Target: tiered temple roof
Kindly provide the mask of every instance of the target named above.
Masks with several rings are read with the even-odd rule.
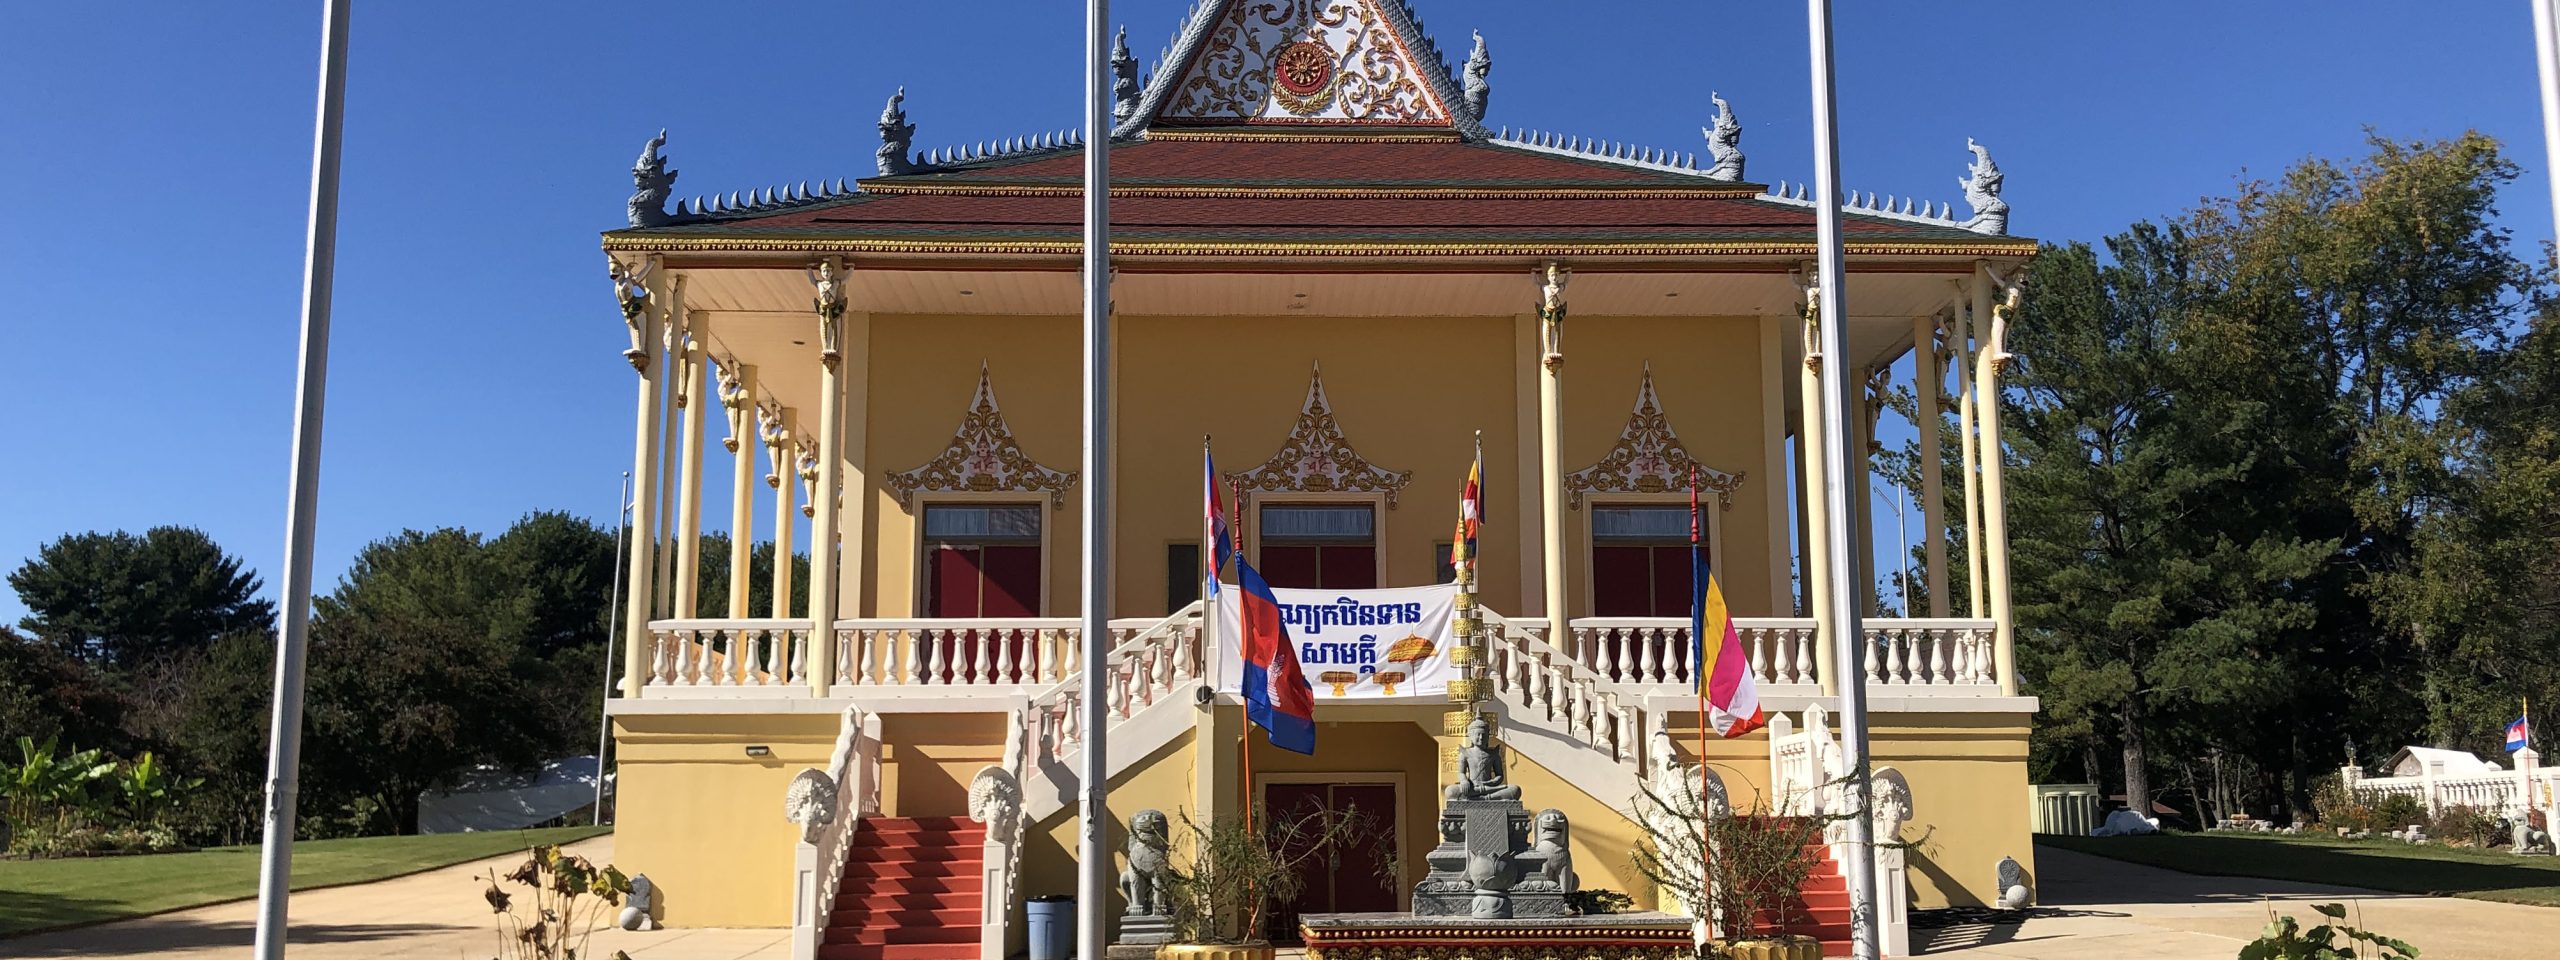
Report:
[[[1727,110],[1707,132],[1711,165],[1702,170],[1694,154],[1481,126],[1491,63],[1480,39],[1462,78],[1453,73],[1403,0],[1202,0],[1143,87],[1123,46],[1112,174],[1114,248],[1123,255],[1304,256],[1810,256],[1815,217],[1802,192],[1740,181],[1739,127]],[[630,229],[607,233],[608,249],[1063,255],[1078,251],[1083,137],[1069,130],[952,150],[914,152],[900,92],[882,114],[879,176],[829,186],[768,189],[656,207],[644,174]],[[1978,216],[1959,223],[1950,206],[1850,195],[1843,234],[1852,254],[2010,256],[2033,253],[2033,241],[2004,236],[2006,205],[1997,199],[1999,173],[1980,150],[1969,195]]]

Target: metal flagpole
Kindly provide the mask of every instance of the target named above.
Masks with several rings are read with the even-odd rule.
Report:
[[[627,470],[623,472],[618,504],[615,563],[605,647],[603,653],[603,699],[600,703],[595,793],[592,825],[601,825],[610,726],[609,705],[613,692],[613,666],[620,635],[618,628],[625,544],[629,524],[631,472]],[[740,611],[730,611],[729,617],[740,618]]]
[[[260,960],[281,960],[285,948],[290,884],[311,593],[311,578],[333,285],[349,0],[324,0],[323,52],[307,230],[306,261],[293,463],[275,685],[254,956]]]
[[[1088,42],[1085,60],[1085,156],[1083,266],[1084,300],[1083,308],[1085,409],[1081,533],[1084,565],[1081,606],[1083,661],[1081,682],[1084,743],[1080,775],[1077,957],[1081,960],[1101,960],[1105,953],[1104,906],[1112,888],[1112,855],[1108,845],[1108,696],[1105,682],[1110,644],[1107,552],[1109,541],[1108,369],[1111,298],[1108,203],[1109,157],[1114,100],[1108,61],[1113,44],[1108,25],[1108,0],[1087,0]]]
[[[2560,229],[2560,0],[2532,0],[2544,134],[2546,139],[2547,175],[2552,184],[2552,199],[2555,229]]]
[[[1852,955],[1855,960],[1875,960],[1879,956],[1881,919],[1876,913],[1872,826],[1868,818],[1869,774],[1861,612],[1863,591],[1850,589],[1858,580],[1858,559],[1851,551],[1846,519],[1852,517],[1850,402],[1854,378],[1836,374],[1823,378],[1820,415],[1828,441],[1821,452],[1822,492],[1831,522],[1826,524],[1831,612],[1835,633],[1840,744],[1848,768],[1849,858],[1844,867],[1852,921]],[[1831,0],[1808,0],[1814,140],[1819,326],[1819,347],[1832,371],[1847,371],[1845,276],[1840,228]]]

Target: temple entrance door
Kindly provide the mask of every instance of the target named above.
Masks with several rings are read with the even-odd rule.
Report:
[[[1385,875],[1385,865],[1396,860],[1399,786],[1391,782],[1267,782],[1262,785],[1264,809],[1273,823],[1285,823],[1316,815],[1334,821],[1356,812],[1371,825],[1350,842],[1314,852],[1298,864],[1301,891],[1294,902],[1275,904],[1266,927],[1266,937],[1274,942],[1298,943],[1300,914],[1398,911],[1403,903],[1401,878]],[[1284,855],[1294,859],[1305,849],[1284,849]]]

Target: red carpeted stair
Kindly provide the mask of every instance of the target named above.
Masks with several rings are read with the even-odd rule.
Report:
[[[979,951],[984,827],[959,817],[890,818],[870,817],[861,820],[851,841],[840,886],[819,951],[820,960],[975,960]]]
[[[1763,916],[1764,921],[1777,922],[1786,933],[1813,937],[1820,941],[1824,957],[1846,957],[1851,955],[1851,912],[1844,877],[1826,846],[1816,844],[1805,847],[1807,855],[1814,863],[1800,891],[1798,903],[1792,905],[1780,916]]]

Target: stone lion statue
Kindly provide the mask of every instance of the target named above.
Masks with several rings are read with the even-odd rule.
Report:
[[[1578,876],[1573,869],[1570,847],[1570,826],[1566,815],[1558,809],[1549,808],[1538,812],[1533,821],[1533,854],[1540,858],[1540,879],[1556,885],[1556,889],[1568,892],[1579,891]]]
[[[1169,820],[1160,810],[1140,810],[1132,817],[1126,851],[1129,867],[1121,873],[1120,881],[1127,904],[1125,916],[1169,916],[1172,912],[1170,877]]]
[[[837,786],[826,772],[809,767],[793,778],[787,787],[784,800],[786,819],[806,830],[831,824],[835,818]]]

